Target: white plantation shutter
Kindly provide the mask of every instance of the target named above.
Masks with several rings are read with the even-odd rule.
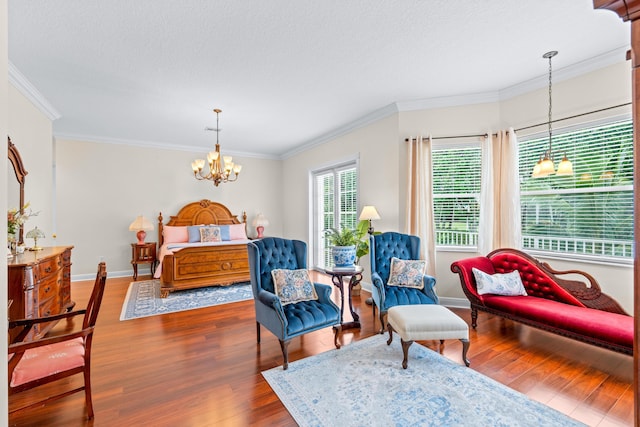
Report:
[[[520,146],[520,178],[523,248],[527,249],[590,256],[631,258],[633,242],[633,137],[632,122],[628,120],[561,133],[553,134],[552,146],[556,168],[564,153],[573,162],[574,176],[551,176],[543,178],[531,178],[531,172],[541,153],[548,149],[548,136],[521,140]]]
[[[440,247],[476,247],[479,215],[479,203],[481,179],[481,151],[479,143],[462,145],[435,146],[432,152],[433,172],[433,192],[436,239],[436,245]]]
[[[325,230],[332,228],[340,229],[345,227],[354,228],[357,224],[358,169],[356,161],[344,164],[314,172],[313,177],[313,253],[313,261],[314,267],[323,268],[331,265],[330,251],[325,236]]]

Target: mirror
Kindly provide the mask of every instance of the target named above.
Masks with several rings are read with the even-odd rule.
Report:
[[[9,175],[7,181],[8,185],[7,198],[7,205],[10,209],[16,207],[20,209],[24,206],[24,187],[25,177],[28,173],[25,169],[19,152],[8,136],[8,156],[9,164],[8,173]],[[23,244],[23,226],[20,226],[18,234],[18,244]],[[16,180],[10,175],[12,170]]]

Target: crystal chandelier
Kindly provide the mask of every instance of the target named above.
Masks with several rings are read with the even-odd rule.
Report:
[[[236,181],[242,168],[240,164],[234,164],[231,156],[221,156],[219,141],[219,134],[221,130],[219,126],[219,114],[223,110],[217,109],[212,110],[216,113],[216,128],[207,128],[204,130],[212,130],[216,132],[216,141],[215,150],[208,153],[207,158],[207,162],[209,166],[209,172],[204,174],[203,170],[205,163],[205,159],[197,159],[192,162],[192,167],[195,178],[199,180],[207,180],[212,181],[215,186],[224,183]]]
[[[539,160],[533,168],[532,177],[535,178],[546,177],[555,173],[558,176],[568,176],[573,175],[573,167],[571,162],[567,157],[565,153],[561,162],[559,163],[557,173],[554,164],[552,148],[552,70],[551,59],[559,53],[556,51],[551,51],[544,54],[542,57],[549,60],[549,83],[548,92],[549,96],[548,111],[548,130],[549,148],[541,155]]]

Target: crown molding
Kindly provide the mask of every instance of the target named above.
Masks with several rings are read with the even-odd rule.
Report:
[[[348,123],[309,141],[293,149],[288,151],[281,156],[281,159],[286,159],[293,156],[323,144],[344,135],[394,114],[398,113],[397,103],[393,103],[376,110],[351,122]]]
[[[439,97],[430,98],[410,101],[401,101],[396,103],[398,111],[402,112],[440,108],[496,102],[500,101],[498,92],[486,92],[484,93],[470,94]]]
[[[628,46],[622,46],[605,53],[571,65],[557,70],[553,70],[553,81],[556,82],[567,80],[573,78],[622,62],[626,62],[626,53],[629,48]],[[548,75],[546,74],[535,78],[504,88],[499,91],[499,100],[506,100],[548,86]]]
[[[52,121],[56,120],[62,116],[42,94],[15,66],[10,60],[8,63],[8,81],[22,94],[29,100],[48,118]]]
[[[58,132],[54,131],[53,136],[57,139],[78,141],[83,142],[87,142],[129,146],[152,149],[157,149],[178,151],[199,152],[205,152],[208,150],[200,146],[189,146],[149,141],[114,138],[109,138],[98,136],[87,135]],[[229,151],[225,150],[225,155],[235,156],[245,158],[253,158],[273,160],[281,160],[279,156],[268,155],[259,153],[236,151]]]

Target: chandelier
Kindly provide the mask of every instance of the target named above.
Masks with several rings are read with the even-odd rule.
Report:
[[[539,160],[533,168],[532,177],[537,178],[546,177],[555,173],[558,176],[568,176],[573,175],[573,167],[571,162],[567,157],[565,153],[561,162],[559,163],[557,173],[555,169],[552,148],[552,70],[551,59],[559,53],[556,51],[551,51],[544,54],[542,57],[549,60],[549,83],[548,92],[549,96],[548,109],[548,132],[549,148],[540,156]]]
[[[219,141],[219,134],[221,130],[219,126],[219,114],[223,110],[217,109],[212,110],[216,113],[216,128],[207,128],[204,130],[211,130],[216,132],[216,141],[215,150],[208,153],[207,158],[207,162],[209,166],[209,172],[204,174],[203,170],[205,163],[205,159],[197,159],[192,162],[192,168],[196,179],[201,180],[210,180],[217,187],[220,183],[224,183],[236,181],[242,168],[240,164],[234,164],[231,156],[221,156]]]

